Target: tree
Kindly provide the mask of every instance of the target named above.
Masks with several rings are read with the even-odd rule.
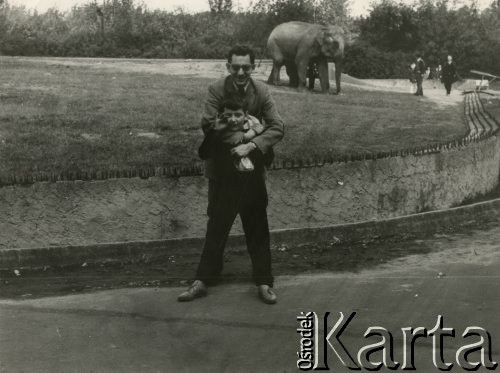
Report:
[[[444,62],[447,54],[451,54],[457,63],[460,74],[464,75],[471,69],[479,69],[483,67],[494,67],[498,70],[500,31],[499,33],[500,18],[494,5],[482,14],[474,4],[457,8],[448,6],[448,0],[441,0],[436,2],[429,0],[420,0],[412,7],[401,3],[397,4],[390,0],[385,0],[380,4],[376,6],[368,17],[360,21],[360,38],[365,44],[376,48],[387,53],[400,51],[405,53],[412,59],[411,55],[418,51],[422,54],[427,64],[433,66]],[[411,60],[401,61],[407,64]]]
[[[295,21],[314,22],[315,12],[315,5],[313,0],[259,0],[254,7],[254,11],[258,13],[265,13],[269,15],[273,27],[279,24],[290,21]]]
[[[231,12],[232,8],[232,0],[208,0],[209,4],[210,10],[213,14],[227,14]]]
[[[348,14],[347,7],[349,0],[319,0],[315,9],[315,23],[336,25],[344,28],[348,28],[350,21]]]
[[[490,7],[484,10],[481,16],[481,20],[485,30],[485,35],[487,39],[496,42],[500,42],[500,0],[498,0],[498,3],[492,3]]]
[[[390,0],[384,0],[374,8],[368,17],[360,20],[360,38],[368,42],[375,47],[385,51],[414,51],[418,44],[418,26],[416,14],[412,7],[404,4],[397,4]]]

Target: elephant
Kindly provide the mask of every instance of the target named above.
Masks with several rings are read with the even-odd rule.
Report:
[[[341,71],[344,54],[344,33],[342,28],[337,26],[327,26],[294,21],[281,24],[274,28],[268,39],[267,45],[268,51],[273,61],[272,71],[268,79],[268,84],[277,85],[279,81],[280,68],[284,65],[290,80],[290,86],[295,87],[300,90],[305,89],[307,70],[312,71],[316,68],[319,76],[322,92],[327,93],[329,89],[328,60],[335,62],[335,75],[337,95],[341,90]],[[309,87],[314,86],[314,76],[309,74]]]

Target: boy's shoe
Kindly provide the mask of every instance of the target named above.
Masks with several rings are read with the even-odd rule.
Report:
[[[204,283],[200,280],[195,280],[191,286],[184,292],[180,294],[177,298],[179,302],[184,302],[191,301],[197,298],[203,297],[207,295],[207,289]]]
[[[277,301],[277,297],[276,295],[268,285],[259,285],[258,288],[258,293],[259,297],[264,303],[269,304],[275,304]]]

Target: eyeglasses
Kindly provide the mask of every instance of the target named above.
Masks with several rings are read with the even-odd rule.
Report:
[[[249,72],[253,67],[255,65],[251,65],[243,64],[245,65],[235,64],[231,64],[231,69],[236,72],[237,72],[241,69],[245,72]]]

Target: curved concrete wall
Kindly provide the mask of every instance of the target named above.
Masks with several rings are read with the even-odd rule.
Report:
[[[391,217],[454,206],[467,199],[489,192],[498,184],[500,169],[500,142],[495,135],[485,140],[430,154],[390,157],[379,159],[327,164],[323,166],[273,170],[268,173],[268,185],[270,197],[269,215],[271,229],[313,227]],[[113,179],[104,181],[40,183],[24,186],[7,186],[0,189],[0,248],[41,247],[53,245],[71,245],[195,236],[203,236],[205,232],[207,181],[200,176],[139,179]],[[241,232],[237,223],[232,231]]]
[[[269,186],[271,193],[271,220],[276,228],[281,227],[318,226],[392,217],[451,207],[467,199],[489,192],[498,184],[500,164],[500,143],[495,136],[486,141],[436,153],[418,156],[395,157],[344,163],[336,163],[319,168],[313,168],[293,170],[281,170],[270,173]]]

